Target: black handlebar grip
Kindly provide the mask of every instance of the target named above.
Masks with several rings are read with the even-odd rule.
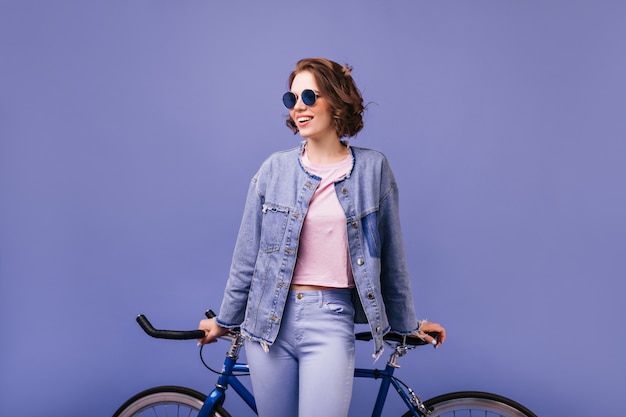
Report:
[[[210,319],[216,317],[216,314],[210,309],[205,312],[205,316]]]
[[[187,331],[167,330],[159,330],[154,328],[149,321],[144,315],[139,315],[136,320],[145,332],[150,336],[156,338],[166,339],[173,340],[184,340],[201,339],[205,337],[205,332],[202,330],[191,330]]]

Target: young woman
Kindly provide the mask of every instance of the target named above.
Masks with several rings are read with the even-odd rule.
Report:
[[[435,348],[445,341],[445,329],[436,323],[417,322],[402,242],[398,206],[398,189],[387,160],[379,151],[350,146],[343,138],[355,136],[362,128],[363,99],[351,75],[351,68],[326,59],[313,58],[300,60],[288,80],[289,90],[282,98],[289,111],[288,127],[305,139],[299,147],[270,155],[251,181],[221,309],[216,319],[202,320],[199,327],[207,333],[201,343],[210,343],[233,327],[239,327],[247,338],[245,346],[259,415],[279,417],[347,416],[351,397],[354,365],[354,323],[369,323],[374,338],[375,358],[383,352],[383,335],[390,331],[432,340],[425,332],[439,332]]]

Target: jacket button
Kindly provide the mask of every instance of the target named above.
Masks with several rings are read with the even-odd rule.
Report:
[[[360,266],[362,266],[364,264],[364,260],[362,258],[358,258],[357,260],[357,264]]]
[[[375,298],[373,293],[368,293],[367,296],[368,299],[373,300]]]
[[[342,191],[343,194],[346,195],[348,194],[348,192],[347,188],[343,188]]]
[[[375,330],[378,334],[381,330],[381,327],[379,326],[377,326]]]
[[[354,228],[358,228],[358,224],[355,220],[353,223],[352,221],[352,227]]]

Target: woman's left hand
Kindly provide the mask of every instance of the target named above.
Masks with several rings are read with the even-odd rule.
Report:
[[[423,340],[430,344],[433,344],[435,348],[439,347],[445,341],[446,337],[446,331],[444,327],[439,324],[426,321],[422,321],[419,331],[415,332],[414,336],[418,337]],[[427,333],[438,333],[436,339]]]

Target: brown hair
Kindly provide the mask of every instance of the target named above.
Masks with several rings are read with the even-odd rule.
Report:
[[[363,127],[363,121],[362,116],[364,111],[363,98],[351,75],[352,68],[347,65],[343,66],[333,61],[323,58],[306,58],[297,62],[295,69],[289,76],[288,85],[290,89],[296,75],[303,71],[310,71],[313,75],[319,88],[320,96],[324,97],[328,102],[338,137],[354,137]],[[286,121],[286,125],[295,133],[299,131],[293,119],[289,117]]]

